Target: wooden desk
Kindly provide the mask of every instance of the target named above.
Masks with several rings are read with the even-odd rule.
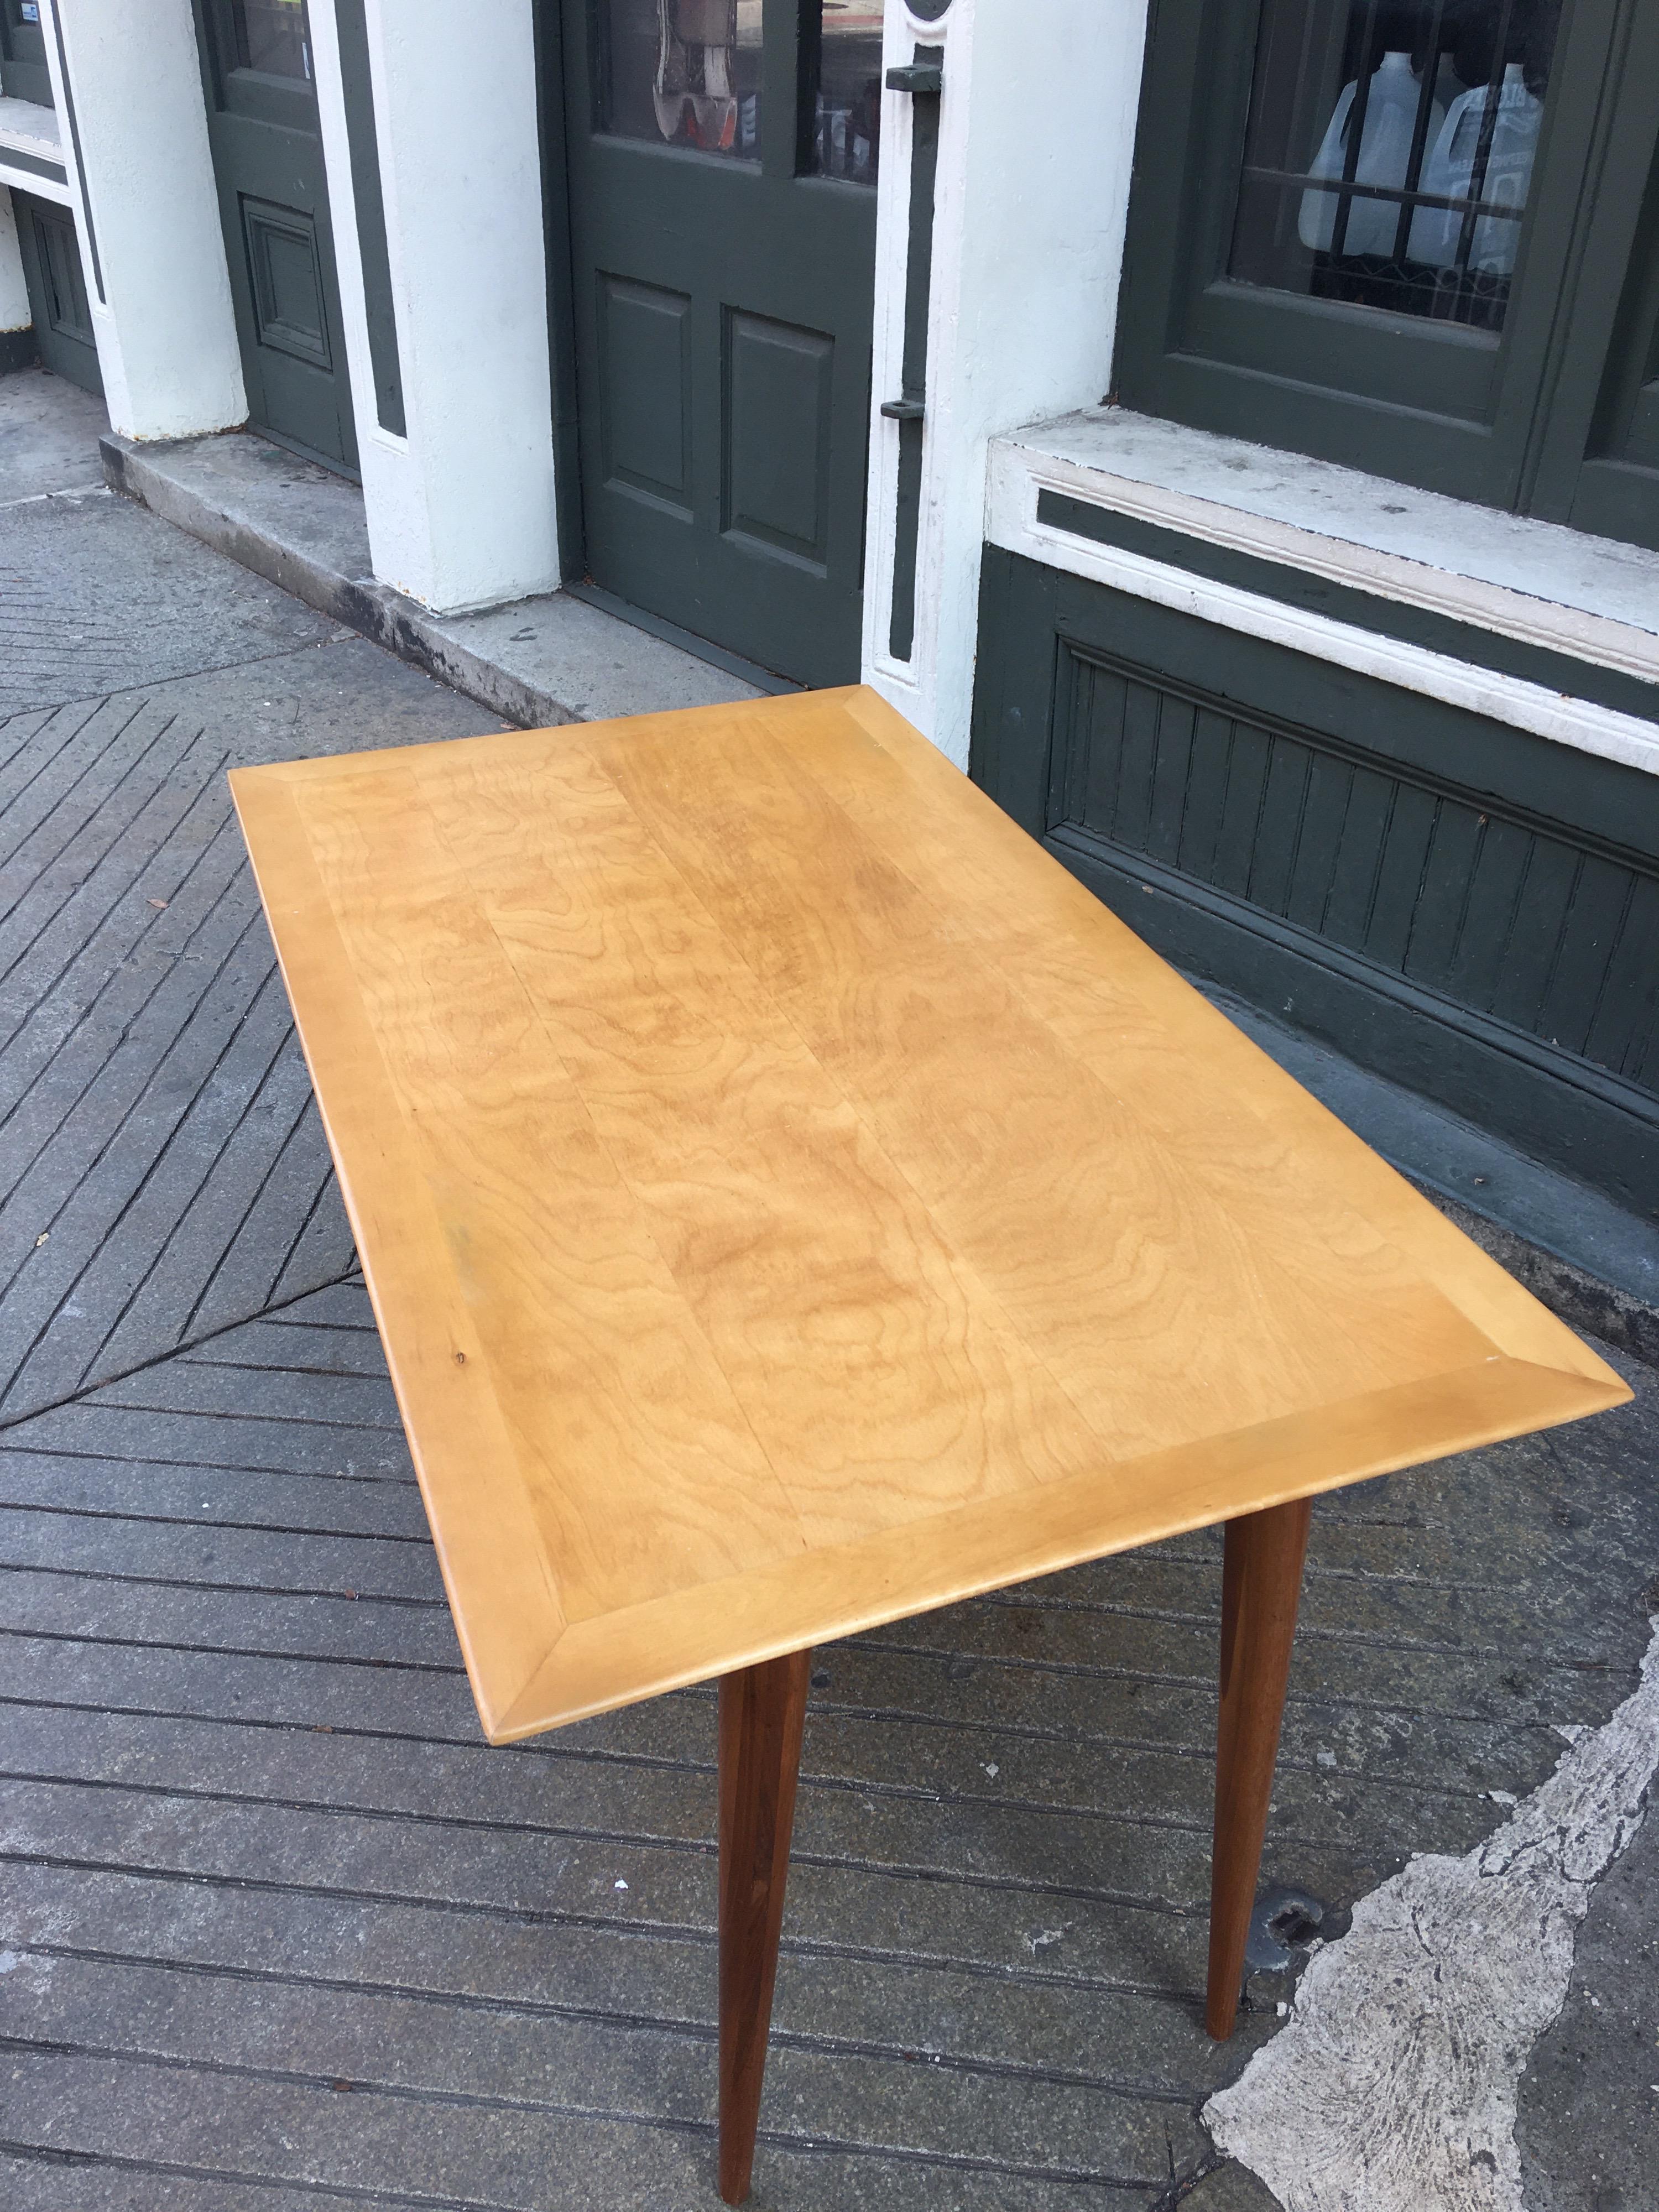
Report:
[[[746,2193],[762,2083],[811,1644],[1200,1525],[1227,1522],[1208,2026],[1231,2030],[1265,1824],[1312,1493],[1614,1405],[1630,1395],[1616,1375],[1211,1007],[871,692],[859,690],[241,770],[231,778],[359,1245],[483,1729],[500,1743],[701,1679],[720,1676],[721,2191],[734,2203]]]

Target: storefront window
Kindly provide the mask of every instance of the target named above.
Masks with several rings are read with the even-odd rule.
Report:
[[[1553,58],[1560,0],[1269,0],[1262,13],[1229,275],[1243,282],[1497,331],[1504,325]]]
[[[606,38],[606,93],[601,128],[613,134],[757,161],[760,157],[761,67],[763,51],[762,0],[604,0],[603,18]]]
[[[758,163],[762,157],[762,106],[779,93],[775,81],[767,92],[763,0],[599,0],[599,18],[604,38],[600,131],[651,143],[676,146]],[[876,179],[881,87],[882,10],[878,0],[799,0],[798,70],[787,50],[773,61],[774,72],[794,73],[798,126],[793,143],[799,171],[872,185]]]
[[[264,73],[309,81],[313,76],[310,36],[305,0],[234,0],[233,10],[238,66]]]
[[[881,97],[882,8],[870,0],[823,0],[817,78],[812,111],[811,167],[815,172],[872,185],[876,181]]]

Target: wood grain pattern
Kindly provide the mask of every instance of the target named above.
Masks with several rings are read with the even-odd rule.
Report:
[[[720,2193],[726,2203],[740,2204],[748,2196],[766,2060],[811,1663],[811,1652],[803,1650],[723,1676],[719,1691],[719,1882]]]
[[[236,772],[232,781],[370,1283],[486,1732],[502,1741],[1067,1564],[1620,1402],[1620,1378],[1187,986],[871,692],[854,690]]]

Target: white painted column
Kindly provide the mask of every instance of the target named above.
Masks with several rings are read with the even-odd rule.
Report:
[[[864,676],[961,766],[967,763],[990,437],[1101,399],[1109,385],[1146,15],[1146,0],[957,0],[933,22],[913,16],[902,0],[887,0],[884,65],[908,64],[918,43],[945,48],[935,210],[914,658],[896,664],[888,653],[897,425],[872,416]],[[909,96],[884,93],[878,215],[873,404],[898,394],[908,210]]]
[[[337,37],[331,0],[312,0],[311,14],[331,206],[374,575],[441,612],[486,605],[553,589],[558,583],[544,240],[532,5],[524,0],[458,11],[451,0],[367,0],[368,39],[405,419],[403,436],[377,422]]]
[[[0,335],[28,328],[33,321],[26,283],[10,190],[0,185]]]
[[[41,0],[41,17],[106,401],[113,428],[137,439],[165,439],[231,427],[246,420],[246,407],[209,144],[202,80],[190,0],[72,0],[54,25],[54,0]],[[70,77],[64,85],[58,34]]]

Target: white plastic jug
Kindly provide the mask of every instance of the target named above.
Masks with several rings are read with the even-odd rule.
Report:
[[[1481,191],[1482,201],[1520,209],[1525,207],[1542,114],[1542,103],[1527,90],[1519,63],[1505,65]],[[1425,193],[1459,198],[1469,197],[1488,88],[1480,85],[1454,101],[1423,169],[1421,188]],[[1454,263],[1464,216],[1455,211],[1423,208],[1414,214],[1407,257],[1418,262],[1448,267]],[[1522,224],[1513,218],[1482,216],[1475,222],[1468,266],[1482,273],[1506,276],[1514,270]]]
[[[1407,52],[1390,52],[1371,76],[1354,182],[1395,189],[1405,187],[1420,89]],[[1401,210],[1399,203],[1358,198],[1350,200],[1343,254],[1392,257]],[[1340,179],[1345,167],[1346,125],[1358,93],[1357,81],[1344,87],[1309,172],[1312,176]],[[1318,252],[1331,250],[1340,200],[1336,193],[1310,189],[1302,195],[1297,232],[1304,245]],[[1446,111],[1437,100],[1431,106],[1426,143],[1435,143],[1443,130]]]

